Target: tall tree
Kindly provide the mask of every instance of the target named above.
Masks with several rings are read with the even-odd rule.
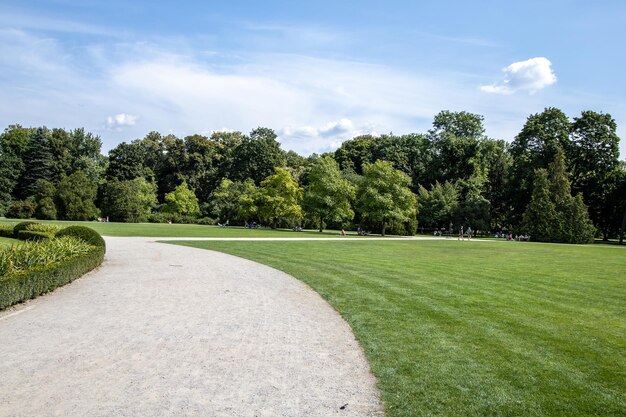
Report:
[[[589,243],[593,241],[595,229],[589,217],[587,209],[580,194],[572,196],[570,182],[566,168],[563,150],[557,149],[554,161],[548,166],[548,170],[539,169],[536,173],[536,179],[531,200],[523,216],[522,227],[525,231],[530,233],[534,240],[565,243]]]
[[[39,179],[36,184],[34,199],[36,206],[35,212],[34,214],[37,219],[52,220],[57,219],[57,210],[55,200],[57,192],[56,188],[53,183],[47,180]]]
[[[419,189],[417,199],[419,207],[419,213],[418,218],[421,223],[429,227],[442,227],[447,228],[450,223],[454,223],[457,210],[459,205],[458,192],[454,184],[447,182],[441,184],[437,181],[429,190],[422,186]]]
[[[30,129],[24,128],[19,125],[11,125],[4,130],[0,137],[0,215],[4,215],[12,203],[16,187],[20,178],[24,171],[24,166],[23,157],[27,148],[31,133]]]
[[[302,218],[302,212],[301,203],[303,191],[293,179],[289,173],[285,168],[275,167],[275,174],[268,177],[262,181],[259,193],[259,214],[264,220],[269,222],[272,228],[278,227],[280,225],[287,225],[291,226],[294,222]]]
[[[175,188],[175,190],[165,195],[165,203],[166,201],[165,212],[174,213],[186,216],[197,216],[200,211],[197,197],[193,191],[187,185],[185,181],[182,184]]]
[[[381,225],[382,235],[385,236],[386,226],[391,222],[406,222],[416,215],[416,197],[410,190],[411,182],[409,177],[401,171],[394,169],[391,163],[386,161],[377,161],[372,164],[365,164],[363,168],[364,174],[359,190],[359,205],[364,218]]]
[[[567,116],[560,110],[556,108],[546,108],[543,112],[529,116],[521,131],[514,140],[510,149],[513,160],[510,177],[509,195],[508,199],[513,211],[510,219],[514,224],[519,222],[531,195],[534,181],[535,169],[546,168],[554,159],[556,153],[559,148],[568,153],[571,148],[569,136],[570,128],[570,122]]]
[[[43,127],[35,130],[32,134],[29,141],[27,150],[24,155],[24,166],[25,168],[20,180],[20,195],[25,198],[33,195],[36,187],[36,182],[41,179],[48,180],[52,180],[54,175],[53,168],[53,156],[50,150],[49,130]]]
[[[142,177],[150,180],[154,179],[154,173],[151,168],[145,164],[145,153],[139,142],[135,141],[131,143],[122,142],[109,152],[109,164],[106,171],[106,177],[108,181],[127,181]]]
[[[152,209],[157,204],[155,185],[141,176],[132,180],[124,181],[113,180],[108,182],[105,187],[103,203],[103,215],[109,216],[112,221],[128,222],[143,222],[147,221]]]
[[[340,147],[335,151],[334,156],[335,160],[339,163],[341,170],[351,169],[359,175],[363,173],[363,164],[374,162],[373,156],[373,152],[376,142],[376,138],[371,135],[362,135],[346,141],[342,143]]]
[[[329,156],[319,159],[311,169],[309,173],[309,183],[305,192],[303,205],[307,213],[318,221],[319,227],[319,232],[323,232],[325,222],[330,220],[339,222],[353,219],[354,213],[351,207],[351,202],[355,197],[355,187],[348,181],[342,177],[337,162]]]
[[[92,220],[98,217],[99,212],[94,203],[97,192],[97,184],[91,182],[87,176],[81,171],[76,171],[62,180],[59,184],[57,193],[60,204],[60,210],[61,215],[64,219],[81,221]]]
[[[281,148],[274,131],[270,129],[259,127],[251,132],[249,137],[243,138],[242,142],[234,151],[233,156],[232,179],[237,180],[244,180],[247,178],[252,178],[255,184],[259,184],[265,178],[273,174],[275,167],[283,167],[285,164],[285,156],[284,152]]]
[[[570,163],[572,174],[572,187],[575,192],[582,193],[584,199],[589,208],[590,216],[595,225],[602,230],[604,239],[608,240],[609,234],[617,229],[610,221],[612,209],[609,201],[611,194],[617,185],[619,165],[619,138],[616,132],[617,127],[615,122],[609,114],[604,114],[591,111],[583,111],[580,117],[574,118],[571,135],[571,150]]]

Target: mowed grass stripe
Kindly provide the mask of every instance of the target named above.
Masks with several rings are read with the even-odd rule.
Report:
[[[570,246],[511,242],[462,242],[449,241],[363,242],[352,244],[328,242],[187,242],[182,244],[223,251],[261,262],[282,270],[306,282],[332,304],[352,326],[370,361],[389,416],[440,415],[622,415],[625,408],[626,364],[626,249],[617,247]]]

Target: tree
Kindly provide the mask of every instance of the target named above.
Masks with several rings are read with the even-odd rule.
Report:
[[[593,241],[595,229],[589,217],[587,208],[584,204],[581,195],[572,196],[570,183],[565,166],[565,160],[563,150],[557,149],[554,161],[548,167],[548,171],[541,169],[537,170],[531,200],[523,216],[522,227],[523,231],[530,233],[534,240],[550,242],[573,243],[589,243]]]
[[[511,169],[509,192],[508,199],[512,209],[511,221],[515,223],[519,222],[532,193],[535,170],[541,168],[547,168],[551,161],[553,161],[558,148],[568,153],[571,148],[569,136],[570,130],[570,122],[567,116],[560,110],[556,108],[546,108],[543,112],[529,116],[521,131],[516,137],[511,145],[510,151],[513,161]]]
[[[372,164],[363,165],[364,176],[359,189],[359,205],[364,218],[381,224],[383,237],[387,225],[392,221],[406,222],[416,215],[416,198],[410,189],[411,181],[409,177],[399,170],[395,170],[390,162],[384,161],[377,161]]]
[[[109,164],[106,171],[106,177],[108,181],[127,181],[142,177],[150,179],[154,179],[154,173],[151,168],[145,165],[145,153],[138,142],[127,143],[123,142],[109,152]]]
[[[548,178],[548,174],[546,169],[540,168],[535,172],[532,197],[523,215],[522,223],[520,227],[523,233],[530,234],[533,240],[541,242],[550,242],[562,227],[559,223],[561,220],[557,214],[556,208],[550,194],[550,184]]]
[[[582,193],[585,202],[589,208],[590,216],[595,225],[602,230],[604,240],[608,240],[609,234],[615,231],[616,227],[611,221],[612,208],[609,201],[611,194],[618,184],[619,156],[619,138],[616,132],[617,126],[611,115],[588,111],[583,111],[580,117],[574,119],[571,132],[571,152],[570,163],[572,174],[572,189],[578,193]]]
[[[200,211],[197,197],[193,191],[187,185],[185,181],[184,183],[175,188],[175,190],[165,195],[165,200],[166,204],[165,211],[171,213],[175,213],[186,216],[197,216]]]
[[[374,162],[372,153],[377,139],[371,135],[362,135],[343,142],[339,148],[335,151],[334,156],[342,171],[344,170],[351,169],[359,175],[363,173],[363,164]]]
[[[348,181],[342,177],[337,162],[332,158],[327,156],[319,159],[312,168],[308,176],[309,184],[304,195],[304,207],[307,213],[319,221],[319,232],[323,231],[325,222],[329,220],[340,222],[346,220],[350,220],[354,217],[354,213],[351,207],[351,202],[355,197],[355,187]]]
[[[4,215],[11,205],[18,182],[24,171],[23,157],[27,148],[31,133],[30,129],[24,128],[19,125],[11,125],[6,128],[0,136],[0,215]]]
[[[157,201],[156,196],[156,186],[141,176],[132,180],[124,181],[120,181],[114,180],[107,183],[104,190],[103,209],[104,215],[109,216],[111,220],[123,222],[145,222],[150,214]]]
[[[239,218],[244,220],[245,223],[248,223],[250,219],[256,218],[258,215],[258,207],[257,203],[259,200],[259,190],[251,179],[246,179],[241,185],[241,193],[238,199],[238,209],[237,213]]]
[[[447,182],[441,184],[437,181],[428,191],[424,186],[420,186],[417,199],[419,207],[419,214],[418,218],[421,223],[428,226],[439,227],[446,227],[455,220],[454,217],[457,211],[459,204],[457,188],[451,183]]]
[[[38,219],[42,219],[53,220],[57,218],[57,210],[55,202],[55,199],[57,191],[53,183],[47,180],[39,179],[36,184],[34,199],[36,204],[35,217]]]
[[[64,219],[81,221],[88,220],[92,220],[98,217],[99,212],[94,203],[97,192],[97,184],[91,182],[85,174],[81,171],[77,171],[72,174],[64,178],[59,184],[57,193],[60,204],[60,210],[61,215]]]
[[[263,219],[269,222],[272,228],[282,225],[291,225],[296,221],[302,218],[302,209],[300,204],[302,197],[303,191],[293,179],[289,173],[285,168],[275,167],[275,174],[268,177],[262,181],[259,193],[259,208],[258,213]]]
[[[41,179],[48,180],[53,180],[53,160],[48,136],[50,132],[45,128],[38,128],[33,133],[30,138],[27,149],[24,155],[24,171],[20,181],[20,194],[24,197],[33,196],[37,180]]]
[[[231,172],[231,179],[244,181],[247,178],[251,178],[257,184],[273,173],[275,167],[281,167],[285,165],[285,155],[276,139],[277,137],[273,130],[259,127],[251,132],[249,137],[244,137],[241,144],[233,151],[233,164]]]

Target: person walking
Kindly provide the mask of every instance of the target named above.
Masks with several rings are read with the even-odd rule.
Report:
[[[471,228],[471,227],[468,226],[467,231],[468,240],[471,240],[472,235],[473,231]]]
[[[459,235],[458,240],[464,240],[464,230],[463,225],[461,225],[459,231]]]

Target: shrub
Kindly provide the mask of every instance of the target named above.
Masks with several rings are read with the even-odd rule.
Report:
[[[0,248],[0,310],[14,304],[40,295],[72,281],[101,264],[104,257],[105,250],[104,246],[93,246],[84,239],[85,234],[79,238],[75,236],[66,236],[37,242],[27,241],[21,244]],[[26,231],[30,233],[39,233],[35,232]]]
[[[39,241],[52,238],[54,235],[53,233],[49,233],[36,231],[24,230],[18,231],[18,239],[25,241]]]
[[[14,227],[11,225],[0,225],[0,237],[13,238],[14,236],[13,231]]]
[[[14,202],[6,213],[6,217],[11,218],[27,219],[32,217],[35,211],[36,207],[34,201],[30,200],[19,200]]]
[[[70,226],[63,229],[56,233],[56,237],[72,236],[80,239],[86,242],[91,245],[98,247],[106,248],[105,242],[98,232],[90,228],[82,226]]]
[[[21,222],[14,226],[13,231],[13,237],[17,239],[18,237],[19,232],[23,230],[26,230],[29,225],[39,224],[38,223],[33,221],[24,221],[26,222]]]
[[[59,232],[62,228],[62,227],[54,224],[32,223],[26,226],[26,230],[35,232],[39,232],[48,233],[54,235]]]

